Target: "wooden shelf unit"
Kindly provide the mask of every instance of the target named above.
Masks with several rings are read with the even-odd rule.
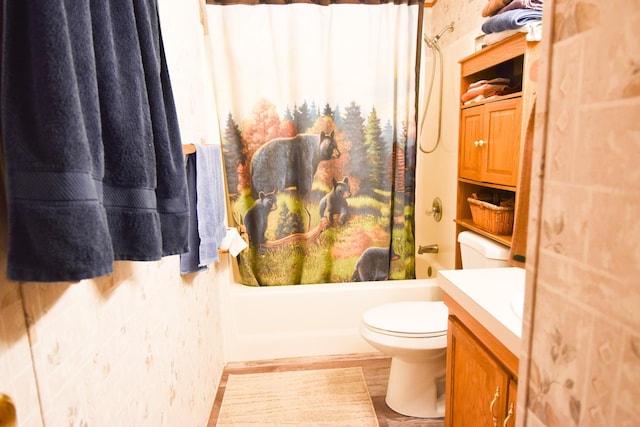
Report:
[[[459,233],[466,230],[471,230],[506,246],[511,247],[512,235],[496,235],[482,229],[473,223],[467,199],[474,193],[489,191],[498,193],[502,199],[513,198],[517,208],[519,181],[521,168],[531,166],[522,164],[522,153],[527,120],[535,102],[535,79],[531,77],[533,61],[538,58],[538,42],[527,42],[525,34],[517,34],[472,54],[461,60],[461,93],[465,93],[472,83],[482,80],[489,80],[499,77],[511,78],[510,86],[518,88],[516,92],[468,104],[460,103],[460,127],[458,161],[457,205],[455,221],[456,225],[456,255],[455,268],[461,268],[460,248],[457,239]]]

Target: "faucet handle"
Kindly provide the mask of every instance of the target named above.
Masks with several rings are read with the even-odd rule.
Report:
[[[433,201],[431,209],[428,209],[426,212],[427,215],[433,215],[434,221],[439,222],[442,218],[442,203],[440,198],[436,197]]]

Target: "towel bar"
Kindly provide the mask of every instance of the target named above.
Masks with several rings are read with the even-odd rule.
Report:
[[[182,146],[183,154],[186,155],[191,154],[196,152],[196,146],[193,144],[183,144]]]

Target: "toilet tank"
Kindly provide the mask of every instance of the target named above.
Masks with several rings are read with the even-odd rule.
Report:
[[[463,269],[508,267],[509,254],[510,252],[509,248],[492,240],[471,231],[464,231],[458,234],[458,241],[460,244],[462,267]]]

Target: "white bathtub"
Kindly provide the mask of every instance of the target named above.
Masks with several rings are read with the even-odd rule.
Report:
[[[435,278],[411,280],[269,287],[250,287],[231,282],[224,298],[222,310],[225,356],[227,362],[259,360],[296,357],[346,354],[375,352],[376,350],[363,340],[358,331],[361,315],[367,308],[387,302],[411,300],[442,300],[442,293]]]

